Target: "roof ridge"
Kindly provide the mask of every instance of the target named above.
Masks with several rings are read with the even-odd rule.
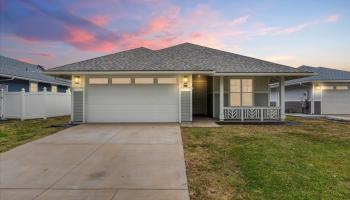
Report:
[[[75,62],[66,64],[64,65],[54,67],[50,68],[50,70],[53,69],[62,67],[70,65],[89,61],[102,58],[114,55],[116,54],[123,53],[136,50],[141,49],[147,50],[153,52],[155,51],[153,50],[142,46],[140,47],[139,47],[131,49],[123,50],[118,52],[112,53],[105,55],[100,56],[88,59]]]

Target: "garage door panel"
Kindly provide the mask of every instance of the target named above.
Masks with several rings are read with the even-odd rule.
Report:
[[[86,102],[87,108],[87,121],[90,122],[178,122],[178,93],[176,84],[170,85],[154,85],[123,85],[89,86],[87,90],[87,98]]]
[[[321,110],[322,114],[350,114],[350,91],[348,90],[324,90],[322,95]]]

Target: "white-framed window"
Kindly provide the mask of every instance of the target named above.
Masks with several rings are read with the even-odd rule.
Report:
[[[53,93],[57,93],[57,86],[56,85],[52,85],[51,88],[51,92]]]
[[[176,84],[177,82],[176,78],[158,78],[158,84]]]
[[[112,84],[131,84],[131,78],[112,78]]]
[[[89,78],[89,84],[101,85],[105,85],[108,84],[108,78]]]
[[[322,86],[322,89],[325,90],[333,90],[334,88],[334,86]]]
[[[336,86],[336,90],[348,90],[349,88],[349,86]]]
[[[34,82],[31,82],[30,84],[29,91],[32,92],[38,92],[38,83]]]
[[[135,78],[135,84],[154,84],[154,78]]]
[[[253,80],[251,79],[230,79],[230,106],[253,106]]]

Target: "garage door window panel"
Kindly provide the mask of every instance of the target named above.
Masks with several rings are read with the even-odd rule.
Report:
[[[89,84],[94,85],[107,85],[108,83],[108,78],[89,78]]]
[[[154,78],[135,78],[135,84],[154,84]]]
[[[177,83],[176,78],[158,78],[158,84],[176,84]]]
[[[131,78],[112,78],[112,84],[131,84]]]

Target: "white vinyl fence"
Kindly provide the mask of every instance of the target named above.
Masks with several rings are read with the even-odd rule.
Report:
[[[58,93],[47,92],[45,87],[43,92],[26,92],[23,88],[21,92],[6,92],[3,90],[1,90],[0,105],[0,113],[2,119],[10,118],[14,118],[23,120],[28,119],[42,118],[53,117],[59,116],[70,115],[71,111],[71,95],[69,91],[65,93]]]

